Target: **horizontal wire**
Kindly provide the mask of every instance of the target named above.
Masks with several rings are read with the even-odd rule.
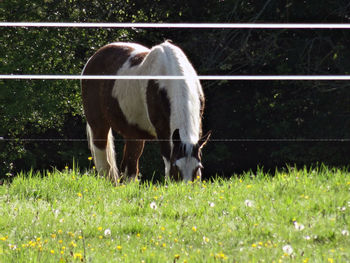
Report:
[[[133,79],[146,80],[178,80],[189,79],[185,76],[166,76],[162,75],[158,76],[150,76],[118,75],[28,75],[0,74],[0,79],[15,80],[95,80],[99,79],[112,80],[129,80]],[[306,80],[350,80],[350,75],[223,75],[201,75],[196,77],[200,80]]]
[[[0,22],[0,27],[53,27],[60,28],[64,27],[79,28],[172,28],[195,29],[350,29],[350,24],[342,23],[272,23],[106,23],[72,22]]]
[[[255,138],[228,138],[226,139],[210,139],[209,142],[350,142],[350,138],[309,138],[311,139],[305,138],[265,138],[261,139]],[[17,142],[21,141],[26,142],[86,142],[88,139],[69,139],[51,138],[47,139],[43,138],[34,139],[30,138],[6,138],[0,137],[0,142]],[[168,139],[114,139],[114,141],[124,142],[125,141],[143,141],[156,142],[171,141]],[[96,139],[93,141],[107,141],[104,139]]]

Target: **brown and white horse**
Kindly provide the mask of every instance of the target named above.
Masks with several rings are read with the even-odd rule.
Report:
[[[87,131],[89,143],[97,171],[108,175],[116,183],[120,177],[116,165],[112,130],[122,135],[125,140],[124,151],[120,169],[122,176],[136,178],[139,172],[138,167],[138,161],[143,151],[145,140],[156,139],[160,141],[161,153],[164,159],[166,176],[178,180],[182,179],[186,181],[193,180],[201,177],[201,150],[209,138],[210,133],[203,137],[201,123],[204,106],[204,95],[197,74],[189,61],[181,49],[167,41],[150,49],[135,43],[112,43],[101,48],[89,59],[83,70],[82,75],[123,75],[184,76],[184,79],[136,80],[105,80],[101,79],[87,80],[81,80],[83,105],[87,123]]]

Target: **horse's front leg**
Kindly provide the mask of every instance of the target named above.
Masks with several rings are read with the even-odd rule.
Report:
[[[141,156],[143,152],[145,140],[126,140],[124,147],[123,156],[123,158],[121,164],[121,170],[123,178],[127,179],[135,180],[137,177],[139,173],[139,159]]]
[[[160,141],[161,154],[162,154],[163,159],[165,167],[165,176],[166,180],[170,179],[171,161],[170,163],[171,149],[170,141],[166,139],[164,139]]]

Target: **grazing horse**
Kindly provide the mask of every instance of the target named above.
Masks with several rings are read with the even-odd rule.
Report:
[[[156,80],[140,79],[120,79],[116,80],[104,79],[86,79],[81,81],[83,106],[87,122],[87,132],[89,144],[94,160],[97,171],[106,174],[116,183],[120,177],[115,160],[114,143],[112,130],[120,134],[125,140],[122,162],[120,166],[122,177],[137,178],[139,172],[138,167],[138,162],[144,148],[145,140],[159,139],[161,150],[165,165],[165,175],[176,180],[190,181],[201,177],[201,150],[210,137],[210,131],[206,136],[202,137],[201,119],[203,114],[204,104],[204,95],[197,74],[188,59],[180,48],[167,41],[150,49],[138,44],[130,43],[111,43],[99,49],[88,61],[83,70],[82,75],[112,75],[123,76],[127,75],[154,76],[183,76],[183,79],[160,79]]]

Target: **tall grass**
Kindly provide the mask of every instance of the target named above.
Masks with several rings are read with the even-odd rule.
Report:
[[[203,181],[189,184],[168,182],[163,184],[143,183],[136,182],[114,187],[105,179],[96,177],[92,174],[81,173],[76,169],[35,174],[31,172],[19,175],[11,184],[6,184],[0,187],[0,262],[265,262],[343,262],[350,261],[350,178],[347,170],[322,168],[312,170],[298,170],[278,171],[273,175],[266,174],[261,171],[235,176],[228,180],[217,179],[209,182]]]

